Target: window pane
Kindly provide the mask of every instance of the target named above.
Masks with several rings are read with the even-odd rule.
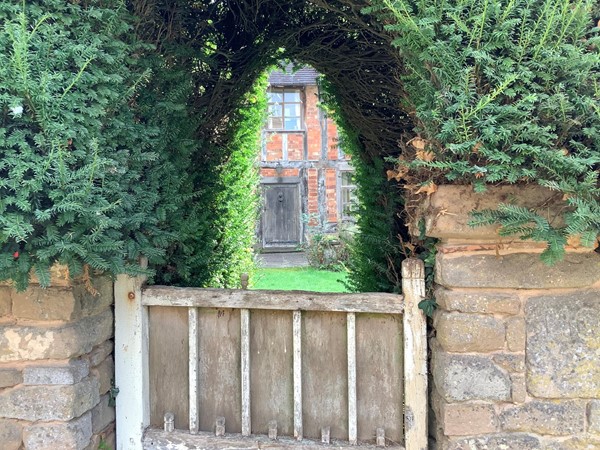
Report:
[[[284,105],[285,109],[285,116],[288,117],[300,117],[301,113],[301,108],[300,104],[286,104]]]
[[[345,206],[343,207],[347,207],[351,200],[351,193],[349,189],[347,188],[345,188],[341,190],[341,196],[342,204]]]
[[[283,100],[283,92],[279,91],[272,91],[268,92],[268,98],[270,103],[282,102]]]
[[[280,104],[270,104],[269,107],[269,116],[274,117],[281,117],[282,115],[282,108]]]
[[[271,129],[283,129],[283,119],[280,117],[271,117],[268,122],[270,130]]]
[[[294,91],[285,91],[284,96],[284,101],[287,102],[295,102],[299,103],[301,102],[300,95],[300,91],[296,90],[292,90]]]
[[[344,186],[352,186],[355,184],[354,179],[354,172],[345,171],[341,173],[341,185]]]
[[[297,118],[285,118],[285,129],[288,130],[300,130],[301,128],[301,122],[299,117],[295,117]]]

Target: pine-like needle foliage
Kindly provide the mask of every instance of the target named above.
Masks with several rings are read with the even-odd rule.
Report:
[[[112,273],[135,273],[141,270],[134,262],[141,254],[158,259],[169,236],[157,227],[159,221],[155,209],[159,197],[156,190],[145,185],[147,175],[158,155],[148,147],[156,130],[140,125],[130,107],[147,74],[135,64],[136,47],[126,38],[131,31],[127,11],[119,1],[106,7],[103,2],[67,2],[56,0],[22,2],[1,2],[0,8],[0,153],[0,280],[14,279],[19,289],[27,285],[30,269],[34,270],[42,285],[50,283],[49,266],[58,261],[68,264],[72,276],[82,273],[84,265]]]
[[[556,215],[564,217],[565,227],[543,220],[534,210],[524,211],[508,204],[496,211],[477,214],[472,224],[502,223],[504,233],[521,232],[524,238],[548,242],[548,248],[543,255],[544,261],[551,262],[561,257],[568,238],[575,235],[586,245],[592,245],[600,232],[600,214],[598,172],[600,165],[600,42],[597,25],[598,2],[586,0],[439,0],[434,2],[405,0],[376,0],[366,12],[378,15],[388,31],[396,35],[395,43],[402,55],[406,70],[402,80],[409,95],[403,100],[405,109],[414,115],[417,134],[426,141],[426,148],[406,156],[399,163],[421,182],[471,183],[477,192],[484,192],[489,185],[500,184],[537,183],[563,194],[567,207]]]

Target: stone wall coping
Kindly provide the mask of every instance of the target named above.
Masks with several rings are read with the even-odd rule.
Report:
[[[425,222],[425,234],[430,237],[440,238],[445,240],[450,239],[477,241],[496,241],[500,238],[506,240],[519,240],[519,236],[503,237],[498,236],[498,225],[484,226],[474,228],[468,225],[471,212],[494,208],[500,203],[510,203],[529,208],[535,208],[554,225],[561,226],[560,217],[556,212],[566,207],[560,193],[533,184],[531,185],[517,185],[489,187],[485,193],[476,193],[470,185],[441,185],[436,192],[422,201],[415,219],[409,225],[411,234],[416,236],[420,235],[418,224],[422,218]]]
[[[56,263],[50,267],[50,277],[51,281],[50,286],[54,288],[69,288],[85,282],[83,277],[79,276],[75,278],[71,277],[68,266],[63,264]],[[30,286],[40,285],[39,280],[34,271],[32,270],[30,274]],[[92,286],[93,284],[93,280],[103,274],[99,272],[94,272],[93,275],[90,271],[90,276],[92,280]],[[13,285],[12,281],[0,281],[0,286],[7,286],[12,287]]]

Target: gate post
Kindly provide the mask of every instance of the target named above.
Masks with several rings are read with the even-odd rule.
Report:
[[[404,381],[405,409],[404,413],[405,429],[405,448],[412,450],[426,450],[428,445],[427,414],[428,397],[427,392],[427,354],[426,317],[419,308],[419,302],[425,298],[425,277],[423,260],[410,258],[402,261],[402,286],[405,308],[403,317],[404,339]]]
[[[142,276],[132,277],[125,275],[118,275],[115,284],[115,383],[119,390],[116,400],[117,450],[141,450],[144,430],[149,426],[150,419],[149,398],[148,331],[148,315],[147,308],[142,305],[142,286],[146,278]]]

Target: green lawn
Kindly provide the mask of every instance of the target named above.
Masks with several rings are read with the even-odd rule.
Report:
[[[257,271],[253,281],[252,289],[283,290],[300,290],[320,292],[348,292],[341,282],[346,279],[346,272],[335,272],[319,270],[308,267],[294,267],[292,268],[264,268]]]

